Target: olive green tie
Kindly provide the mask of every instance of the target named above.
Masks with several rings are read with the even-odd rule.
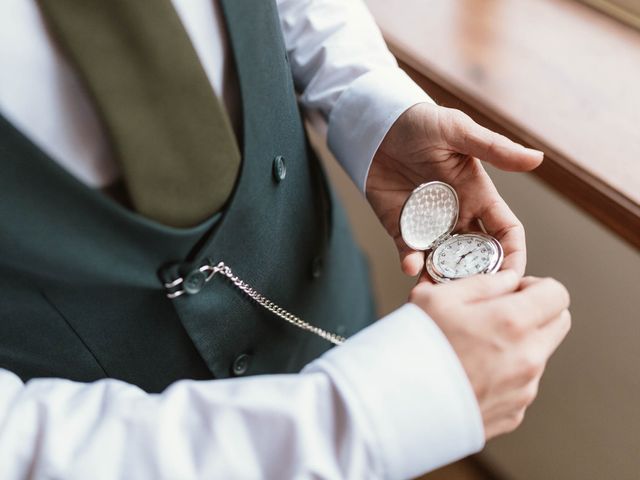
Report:
[[[240,153],[228,118],[222,105],[214,93],[185,30],[169,0],[38,0],[50,30],[77,69],[93,99],[122,168],[125,183],[134,208],[143,215],[165,224],[177,227],[187,227],[199,223],[222,208],[232,191],[240,164]]]

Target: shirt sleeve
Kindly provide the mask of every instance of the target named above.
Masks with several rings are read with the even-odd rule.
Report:
[[[389,51],[375,22],[362,0],[277,0],[282,28],[296,87],[300,93],[300,103],[309,112],[319,112],[328,123],[327,138],[329,147],[357,186],[364,192],[369,168],[374,154],[391,126],[404,111],[417,103],[434,102],[398,66],[393,56]]]
[[[484,436],[478,410],[470,385],[450,346],[433,322],[416,307],[408,304],[308,365],[300,374],[263,376],[209,381],[178,381],[160,394],[148,394],[136,387],[117,380],[107,379],[87,384],[58,379],[35,379],[23,384],[16,375],[0,368],[0,479],[9,480],[26,478],[107,479],[154,478],[158,479],[235,478],[408,478],[435,468],[482,448]]]

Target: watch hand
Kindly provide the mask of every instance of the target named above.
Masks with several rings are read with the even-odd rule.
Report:
[[[462,260],[468,255],[472,253],[478,249],[473,249],[461,256],[456,265],[459,265]]]
[[[456,265],[459,265],[462,260],[466,257],[472,253],[478,252],[479,250],[479,248],[474,248],[462,256],[458,261]]]

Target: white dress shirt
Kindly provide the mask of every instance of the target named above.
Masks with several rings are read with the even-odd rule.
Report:
[[[284,478],[410,478],[479,450],[485,442],[482,421],[472,388],[453,349],[433,321],[419,308],[409,303],[318,358],[297,375],[270,375],[226,380],[177,382],[160,394],[146,394],[137,387],[112,379],[86,384],[60,379],[35,379],[23,384],[15,374],[0,368],[0,478],[8,480],[27,478],[101,479]],[[277,0],[281,22],[300,101],[305,110],[319,112],[327,122],[328,145],[362,191],[372,156],[395,119],[410,106],[430,99],[398,68],[361,0]],[[56,161],[87,184],[98,187],[113,181],[119,173],[96,115],[77,78],[47,34],[34,0],[1,0],[0,5],[0,112]],[[172,0],[216,92],[223,99],[232,119],[237,119],[237,88],[230,62],[226,34],[217,3],[211,0]]]

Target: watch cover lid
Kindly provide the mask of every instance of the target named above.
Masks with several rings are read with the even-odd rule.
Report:
[[[459,207],[458,197],[454,189],[446,183],[438,181],[433,181],[418,186],[411,194],[405,203],[400,216],[400,232],[405,243],[411,248],[418,250],[427,250],[433,247],[437,240],[444,236],[448,236],[453,230],[457,222]]]

